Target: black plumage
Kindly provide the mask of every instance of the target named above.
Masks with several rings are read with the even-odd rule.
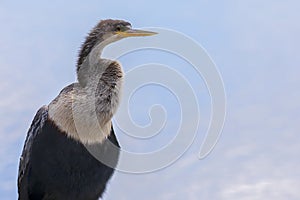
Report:
[[[79,200],[94,200],[100,197],[105,189],[106,183],[113,173],[113,169],[98,161],[86,148],[83,144],[70,138],[66,137],[65,133],[62,133],[59,129],[48,117],[48,112],[47,107],[43,106],[37,113],[28,132],[21,158],[20,163],[18,184],[19,190],[19,199],[41,199],[46,200],[50,199]],[[119,147],[113,128],[109,136],[103,143],[91,145],[100,154],[110,156],[112,164],[116,165],[118,158],[118,152],[114,151],[109,151],[108,144],[110,142]]]

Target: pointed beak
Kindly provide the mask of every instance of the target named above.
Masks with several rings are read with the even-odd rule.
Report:
[[[143,30],[134,29],[130,29],[125,31],[121,31],[115,32],[119,35],[123,37],[132,37],[147,36],[151,36],[157,34],[156,32],[147,31]]]

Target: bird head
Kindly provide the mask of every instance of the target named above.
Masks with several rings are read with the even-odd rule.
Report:
[[[133,30],[130,23],[122,20],[118,20],[106,19],[108,20],[103,20],[101,21],[94,27],[86,38],[85,42],[82,46],[79,56],[77,69],[78,69],[85,59],[94,48],[100,46],[100,50],[101,50],[107,45],[113,42],[129,37],[150,36],[158,33],[142,30],[134,29]]]
[[[99,31],[102,32],[100,40],[107,41],[108,44],[115,41],[125,38],[130,37],[149,36],[156,34],[155,32],[146,31],[144,30],[132,29],[132,28],[130,23],[122,20],[103,20],[105,21],[101,21],[98,25],[97,28],[99,28]]]

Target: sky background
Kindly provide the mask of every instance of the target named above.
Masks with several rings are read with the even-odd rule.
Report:
[[[139,64],[154,62],[164,63],[177,70],[187,78],[197,93],[201,115],[201,120],[197,137],[190,149],[175,163],[169,167],[152,173],[136,175],[116,172],[111,181],[104,197],[108,200],[119,199],[129,200],[136,199],[152,200],[157,199],[169,199],[258,200],[266,199],[283,200],[300,200],[300,134],[300,95],[299,62],[300,30],[299,17],[300,2],[296,0],[279,1],[275,0],[213,1],[146,1],[142,0],[120,1],[61,1],[55,0],[50,3],[43,1],[16,1],[0,0],[0,65],[1,69],[0,78],[0,199],[7,200],[17,198],[17,172],[19,158],[29,126],[37,109],[51,101],[63,87],[75,81],[75,68],[77,53],[88,31],[101,19],[110,18],[125,19],[131,22],[134,27],[161,27],[177,30],[192,38],[204,47],[217,65],[223,79],[227,95],[227,117],[222,135],[217,145],[211,154],[202,161],[197,158],[209,119],[209,95],[205,87],[204,81],[193,73],[192,67],[173,56],[166,53],[154,51],[137,52],[121,59],[125,72]],[[166,128],[155,142],[133,141],[122,135],[122,131],[117,128],[116,133],[123,148],[132,151],[155,150],[172,138],[180,119],[180,110],[175,98],[166,89],[156,86],[147,86],[137,92],[131,103],[132,118],[139,124],[144,125],[150,122],[147,113],[152,104],[162,104],[168,113]]]

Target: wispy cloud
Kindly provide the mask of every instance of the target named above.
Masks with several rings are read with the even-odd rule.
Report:
[[[129,1],[135,5],[125,9],[129,3],[116,2],[116,7],[111,3],[94,1],[91,5],[77,1],[54,2],[50,5],[36,1],[25,2],[19,7],[8,1],[0,3],[0,19],[3,29],[0,33],[1,100],[0,105],[0,139],[1,143],[0,154],[0,195],[2,199],[16,199],[16,175],[19,156],[27,130],[36,111],[41,105],[46,104],[66,85],[74,80],[74,65],[78,47],[83,39],[84,33],[100,18],[106,17],[130,19],[137,26],[159,25],[182,31],[200,41],[205,40],[205,46],[210,52],[222,72],[228,96],[228,117],[221,139],[212,154],[204,160],[197,160],[198,151],[204,135],[199,135],[191,149],[177,162],[168,168],[150,174],[134,175],[117,172],[110,183],[105,198],[110,199],[220,199],[244,199],[272,199],[276,200],[287,199],[295,200],[300,198],[298,190],[300,186],[299,161],[299,114],[300,104],[298,56],[299,38],[299,2],[291,0],[283,2],[265,1],[244,1],[240,2],[228,1],[221,6],[209,1],[187,3],[161,2],[156,1],[146,2]],[[73,4],[72,8],[64,8],[66,3]],[[141,108],[143,102],[136,101]],[[121,146],[133,144],[129,142]]]

